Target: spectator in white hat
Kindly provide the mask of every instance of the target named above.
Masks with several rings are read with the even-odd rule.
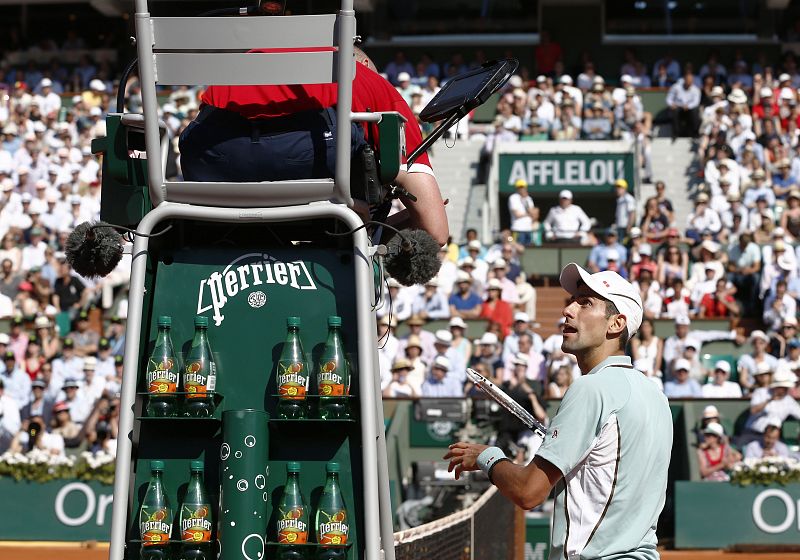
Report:
[[[44,78],[39,82],[40,93],[33,98],[38,102],[42,114],[46,116],[57,116],[62,104],[61,101],[61,97],[53,91],[53,84],[52,80],[48,78]]]
[[[714,369],[710,376],[711,381],[702,387],[702,394],[703,398],[742,398],[741,387],[736,383],[729,380],[731,370],[731,366],[729,362],[724,360],[720,360],[715,363]]]
[[[752,352],[741,355],[737,363],[737,367],[739,371],[739,382],[745,389],[749,389],[753,385],[754,377],[759,369],[759,365],[764,363],[767,372],[774,371],[777,365],[777,359],[766,351],[769,343],[769,337],[761,330],[754,330],[750,335],[749,340],[753,348]]]
[[[591,221],[582,208],[572,203],[573,197],[572,191],[565,189],[559,192],[559,203],[550,209],[544,221],[544,225],[547,239],[551,241],[571,243],[581,243],[587,239],[591,226]]]
[[[491,374],[491,377],[501,381],[504,376],[504,363],[502,359],[502,350],[497,335],[491,332],[485,332],[480,338],[473,341],[473,345],[477,348],[476,355],[471,359],[469,367],[476,368],[478,364],[483,364]]]
[[[467,331],[467,324],[461,317],[455,316],[450,319],[448,327],[453,339],[451,346],[459,355],[461,363],[468,364],[471,360],[473,353],[473,347],[472,343],[465,335]]]
[[[664,394],[669,398],[702,398],[702,390],[698,382],[694,379],[690,378],[689,373],[692,367],[690,361],[684,358],[680,358],[674,361],[672,369],[672,379],[668,381],[664,384]]]
[[[449,359],[450,367],[450,374],[453,375],[463,384],[466,379],[466,367],[467,361],[463,359],[461,355],[453,346],[453,336],[449,329],[440,329],[435,332],[434,348],[436,352],[436,356],[444,356]]]
[[[463,384],[458,381],[456,376],[451,374],[452,368],[450,361],[444,356],[437,356],[432,363],[428,375],[422,385],[421,391],[422,397],[461,397],[464,395]]]
[[[512,356],[519,351],[518,342],[521,335],[527,333],[531,335],[532,339],[532,348],[537,352],[542,352],[543,346],[543,342],[540,336],[533,330],[530,317],[527,313],[520,311],[515,311],[513,318],[513,322],[512,331],[503,339],[503,358],[504,362],[509,362]]]
[[[794,388],[797,381],[796,375],[783,364],[776,369],[771,381],[768,392],[754,392],[750,402],[750,414],[745,425],[745,429],[739,441],[740,445],[745,445],[751,441],[761,438],[768,425],[773,419],[783,423],[789,416],[800,420],[800,405],[788,392]]]
[[[507,277],[508,268],[508,264],[504,258],[497,258],[491,265],[491,269],[492,277],[498,281],[502,287],[501,298],[513,306],[517,304],[519,299],[516,284]]]
[[[424,287],[422,292],[414,300],[412,304],[412,313],[419,316],[423,319],[428,320],[448,319],[450,315],[449,308],[446,297],[438,291],[438,279],[434,277],[427,282]]]
[[[760,459],[766,457],[779,457],[788,458],[790,455],[790,451],[787,445],[780,440],[782,423],[778,418],[769,418],[761,439],[757,439],[751,442],[744,447],[744,459]]]
[[[712,421],[703,430],[705,440],[703,448],[697,450],[700,474],[703,480],[712,481],[727,481],[730,477],[726,471],[730,469],[741,460],[741,455],[729,444],[725,440],[724,430],[721,424]]]
[[[540,351],[536,351],[533,347],[533,338],[530,332],[519,335],[517,345],[518,351],[504,359],[504,373],[507,380],[514,370],[515,364],[514,360],[523,355],[525,359],[525,374],[527,379],[539,382],[543,388],[546,386],[547,378],[547,371],[545,358]]]

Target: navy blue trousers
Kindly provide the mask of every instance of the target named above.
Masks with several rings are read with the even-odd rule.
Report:
[[[309,111],[290,116],[271,119],[249,120],[231,111],[205,106],[181,134],[179,144],[184,179],[191,181],[216,181],[247,182],[333,178],[335,173],[336,119],[335,109]],[[351,142],[353,155],[357,154],[365,144],[362,127],[352,122]]]

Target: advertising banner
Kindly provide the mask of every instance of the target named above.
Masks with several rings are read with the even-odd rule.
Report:
[[[5,505],[5,513],[0,524],[0,540],[75,541],[91,540],[108,541],[110,536],[113,487],[92,481],[58,480],[44,483],[32,482],[17,482],[10,478],[2,477],[0,481],[0,494]]]
[[[687,482],[677,481],[675,489],[675,548],[725,548],[738,544],[797,544],[800,540],[800,483],[783,486],[752,486],[740,487],[724,482]]]

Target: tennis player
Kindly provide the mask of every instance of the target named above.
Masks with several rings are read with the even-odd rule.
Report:
[[[562,351],[575,355],[583,375],[568,390],[533,461],[526,466],[512,464],[499,448],[464,442],[453,444],[446,456],[457,479],[464,471],[483,470],[500,492],[520,507],[530,509],[544,502],[555,486],[555,503],[550,560],[587,558],[610,559],[658,559],[656,525],[664,504],[673,433],[668,401],[656,385],[633,367],[624,349],[641,324],[643,309],[638,290],[614,271],[591,274],[572,262],[561,271],[560,284],[572,296],[563,311],[565,319]]]

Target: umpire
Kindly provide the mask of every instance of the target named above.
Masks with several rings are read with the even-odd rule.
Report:
[[[561,271],[560,284],[572,296],[563,311],[565,319],[562,351],[575,355],[583,375],[570,386],[533,461],[526,466],[512,464],[498,448],[461,442],[452,445],[446,457],[458,478],[462,472],[481,469],[507,498],[526,510],[535,507],[544,501],[555,486],[551,560],[561,558],[658,559],[656,525],[664,505],[672,438],[672,421],[667,399],[654,383],[632,367],[630,358],[624,354],[626,346],[641,324],[643,309],[638,290],[612,270],[591,274],[572,262]]]
[[[210,86],[206,89],[198,116],[181,134],[179,143],[184,179],[192,181],[222,181],[251,182],[334,177],[335,157],[337,85],[332,83],[297,85]],[[416,204],[401,197],[405,209],[389,217],[388,223],[398,228],[412,227],[426,230],[442,245],[447,242],[449,231],[443,200],[427,154],[422,154],[409,169],[404,164],[395,182],[417,198]],[[415,117],[396,89],[377,73],[373,63],[361,50],[355,48],[356,69],[353,85],[352,110],[356,112],[397,111],[406,118],[405,143],[409,154],[422,142],[421,133]],[[377,126],[353,122],[351,134],[352,156],[356,156],[368,140],[377,146]]]

